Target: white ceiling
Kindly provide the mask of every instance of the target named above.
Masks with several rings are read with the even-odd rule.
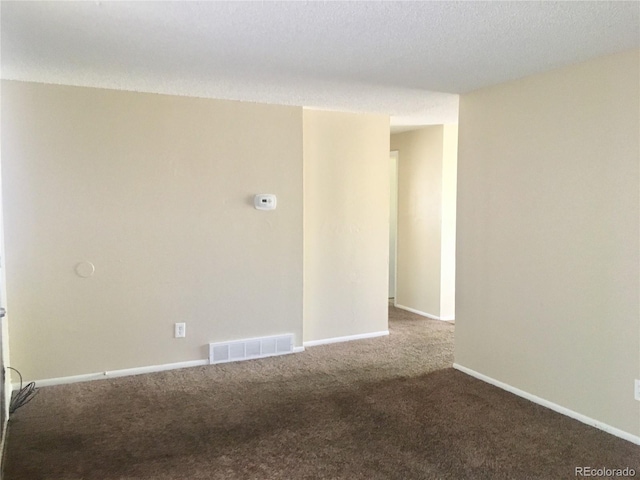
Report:
[[[1,1],[1,78],[195,96],[232,99],[351,111],[388,113],[396,127],[457,122],[458,94],[606,54],[640,47],[640,2],[250,2],[17,2]]]

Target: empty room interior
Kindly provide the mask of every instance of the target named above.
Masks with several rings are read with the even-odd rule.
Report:
[[[0,303],[2,474],[3,479],[457,479],[613,477],[640,475],[640,4],[636,2],[1,2],[1,127]]]

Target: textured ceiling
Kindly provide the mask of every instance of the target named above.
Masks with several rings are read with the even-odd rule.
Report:
[[[448,123],[457,121],[457,94],[595,57],[640,46],[640,2],[175,2],[0,2],[2,78],[305,106],[342,110],[390,113],[394,125]]]

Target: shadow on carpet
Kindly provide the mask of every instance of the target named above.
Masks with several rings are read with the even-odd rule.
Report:
[[[65,425],[20,439],[27,444],[9,450],[5,479],[335,479],[420,479],[573,478],[575,466],[633,467],[640,472],[640,448],[507,393],[450,368],[411,378],[400,378],[323,391],[261,392],[259,386],[235,401],[232,394],[216,402],[197,395],[178,395],[157,401],[151,398],[146,409],[105,416],[119,401],[108,396],[75,416],[74,424],[86,427],[69,430]],[[12,429],[20,425],[21,419],[16,417]]]

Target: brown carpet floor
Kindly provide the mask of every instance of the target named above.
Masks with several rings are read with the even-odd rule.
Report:
[[[155,479],[159,480],[220,479],[292,480],[303,479],[574,479],[575,466],[635,468],[640,477],[640,447],[563,416],[451,369],[454,326],[390,308],[390,337],[308,348],[303,354],[45,388],[28,404],[11,417],[5,459],[5,480],[40,479],[89,480]]]

